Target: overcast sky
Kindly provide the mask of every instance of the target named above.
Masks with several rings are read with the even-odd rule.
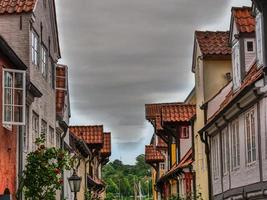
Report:
[[[228,30],[229,28],[231,6],[251,5],[251,0],[57,0],[57,14],[62,55],[61,63],[68,65],[70,69],[69,78],[71,97],[71,109],[72,113],[71,124],[82,125],[104,124],[105,131],[112,131],[112,159],[121,159],[126,163],[134,163],[136,156],[144,152],[144,145],[149,144],[154,128],[145,120],[144,103],[183,101],[193,86],[193,75],[191,71],[191,63],[193,47],[193,40],[194,30]]]

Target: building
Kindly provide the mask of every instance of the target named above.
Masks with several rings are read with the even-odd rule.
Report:
[[[23,113],[23,109],[25,109],[26,79],[26,73],[27,67],[16,54],[3,38],[0,35],[0,79],[2,84],[0,92],[1,96],[2,97],[0,101],[2,105],[0,109],[2,113],[0,123],[0,199],[4,198],[7,199],[15,198],[15,196],[17,185],[17,171],[19,168],[19,163],[17,159],[19,155],[20,144],[22,143],[23,137],[20,136],[19,124],[23,124],[25,120],[25,117]]]
[[[264,63],[262,34],[263,32],[262,15],[255,7],[254,14],[252,8],[248,7],[234,7],[232,12],[229,42],[232,48],[232,68],[233,80],[220,91],[214,98],[207,102],[207,122],[203,129],[199,132],[208,136],[211,150],[209,154],[211,158],[210,166],[212,173],[212,191],[213,199],[267,199],[267,170],[266,166],[267,160],[266,141],[266,107],[267,103],[266,98],[266,83],[264,75],[265,66]]]
[[[195,91],[194,89],[196,106],[196,114],[194,122],[193,120],[194,139],[193,137],[194,145],[193,147],[194,151],[194,159],[193,168],[196,174],[196,187],[197,193],[201,193],[203,199],[211,199],[211,184],[210,180],[211,178],[209,166],[210,159],[205,155],[209,150],[209,146],[205,143],[206,137],[200,137],[199,132],[206,122],[206,114],[204,110],[203,111],[205,103],[210,99],[222,88],[229,82],[231,69],[231,49],[229,46],[229,32],[196,31],[195,33],[193,54],[192,63],[192,71],[195,76]]]
[[[195,106],[190,104],[180,103],[168,103],[164,104],[146,104],[146,118],[155,126],[155,136],[156,140],[152,140],[151,145],[146,146],[146,162],[150,164],[153,168],[152,174],[153,180],[156,189],[158,190],[153,193],[159,197],[153,199],[168,199],[173,196],[190,197],[193,193],[193,182],[192,161],[193,163],[192,154],[192,127],[190,121],[195,114]],[[160,148],[160,144],[159,141],[164,141],[164,148]]]
[[[82,183],[81,190],[78,195],[78,200],[83,200],[86,194],[93,198],[98,199],[96,198],[104,199],[105,195],[105,190],[106,186],[102,179],[102,168],[108,161],[108,159],[111,154],[111,133],[107,133],[103,131],[103,125],[96,125],[94,126],[70,126],[70,131],[71,145],[76,143],[76,148],[81,152],[82,156],[78,157],[79,161],[77,167],[78,175],[82,177]],[[82,153],[82,151],[86,151],[88,153]],[[82,148],[83,150],[79,150]],[[77,145],[78,140],[78,147]]]

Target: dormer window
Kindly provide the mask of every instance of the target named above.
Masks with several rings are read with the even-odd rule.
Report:
[[[189,127],[187,126],[182,126],[181,129],[180,138],[183,139],[188,139],[189,137]]]

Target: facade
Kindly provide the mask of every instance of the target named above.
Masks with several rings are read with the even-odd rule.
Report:
[[[22,139],[19,135],[19,129],[17,125],[12,125],[14,121],[23,122],[23,118],[25,119],[22,112],[17,111],[18,107],[22,106],[23,107],[22,103],[25,99],[26,85],[26,73],[27,67],[16,54],[2,37],[0,35],[0,81],[2,84],[0,92],[1,96],[1,106],[0,110],[3,115],[1,115],[0,126],[0,199],[5,198],[15,198],[16,189],[17,185],[17,171],[19,168],[19,163],[17,159],[19,152],[19,145],[18,141]],[[22,92],[22,96],[18,96],[18,92]],[[16,110],[16,116],[12,117]],[[12,89],[15,92],[12,96]],[[17,103],[14,102],[21,102],[21,104]],[[11,123],[8,126],[7,123]],[[13,86],[16,84],[16,87]]]
[[[146,146],[146,162],[153,167],[152,174],[152,179],[156,189],[154,192],[154,199],[168,199],[173,196],[177,196],[189,198],[193,193],[193,185],[192,158],[192,127],[190,121],[195,115],[195,105],[180,103],[168,103],[164,104],[146,104],[146,117],[154,126],[156,130],[152,140],[151,145]],[[160,145],[159,141],[163,141],[163,145]],[[164,145],[164,149],[159,147]]]
[[[209,146],[202,142],[206,139],[205,138],[201,138],[198,132],[204,125],[206,121],[206,115],[203,109],[206,101],[213,97],[216,93],[228,83],[228,77],[231,70],[231,48],[228,47],[229,32],[195,31],[192,71],[195,75],[195,90],[196,112],[196,116],[194,122],[194,137],[194,170],[196,174],[196,188],[197,192],[202,194],[202,198],[210,200],[211,192],[210,176],[208,166],[209,160],[206,156],[205,152],[209,150]]]
[[[105,190],[106,186],[102,179],[102,168],[109,160],[111,153],[111,133],[103,132],[103,126],[70,126],[70,135],[71,143],[73,148],[78,150],[78,154],[76,154],[78,159],[77,169],[78,175],[82,177],[82,183],[80,192],[78,194],[78,200],[83,200],[86,195],[91,197],[95,199],[104,199],[105,195]]]
[[[229,42],[232,47],[232,68],[233,80],[221,91],[212,100],[207,103],[207,123],[200,132],[209,136],[210,154],[212,161],[210,164],[212,172],[212,193],[214,199],[223,199],[227,198],[242,199],[266,199],[267,190],[266,167],[266,117],[266,100],[264,75],[262,33],[262,15],[256,8],[254,16],[251,7],[232,8],[232,15],[230,31],[230,38]],[[238,34],[238,38],[233,36]]]

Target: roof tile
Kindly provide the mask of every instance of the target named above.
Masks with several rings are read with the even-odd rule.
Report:
[[[195,105],[180,103],[176,103],[178,104],[168,105],[163,105],[162,108],[162,119],[163,123],[166,122],[188,122],[196,113],[196,107]]]
[[[103,148],[101,150],[101,156],[104,157],[109,157],[111,154],[111,133],[104,133],[104,141]]]
[[[36,0],[0,0],[0,14],[11,14],[16,13],[29,12],[33,11],[35,4],[38,1]]]
[[[235,20],[238,31],[242,33],[250,33],[255,31],[255,23],[256,25],[255,19],[252,14],[252,8],[250,7],[233,7],[232,10],[232,14]]]
[[[98,145],[102,146],[104,141],[103,125],[95,125],[93,126],[70,126],[69,128],[70,132],[77,136],[79,138],[85,141],[87,144],[92,145]]]
[[[229,33],[228,31],[224,32],[220,31],[215,32],[209,31],[196,31],[195,34],[197,40],[201,51],[203,55],[203,56],[212,55],[222,55],[224,56],[231,55],[231,49],[229,45]]]
[[[150,163],[149,164],[153,163],[164,162],[165,159],[162,153],[158,150],[152,145],[147,145],[145,148],[145,159],[146,163]]]

